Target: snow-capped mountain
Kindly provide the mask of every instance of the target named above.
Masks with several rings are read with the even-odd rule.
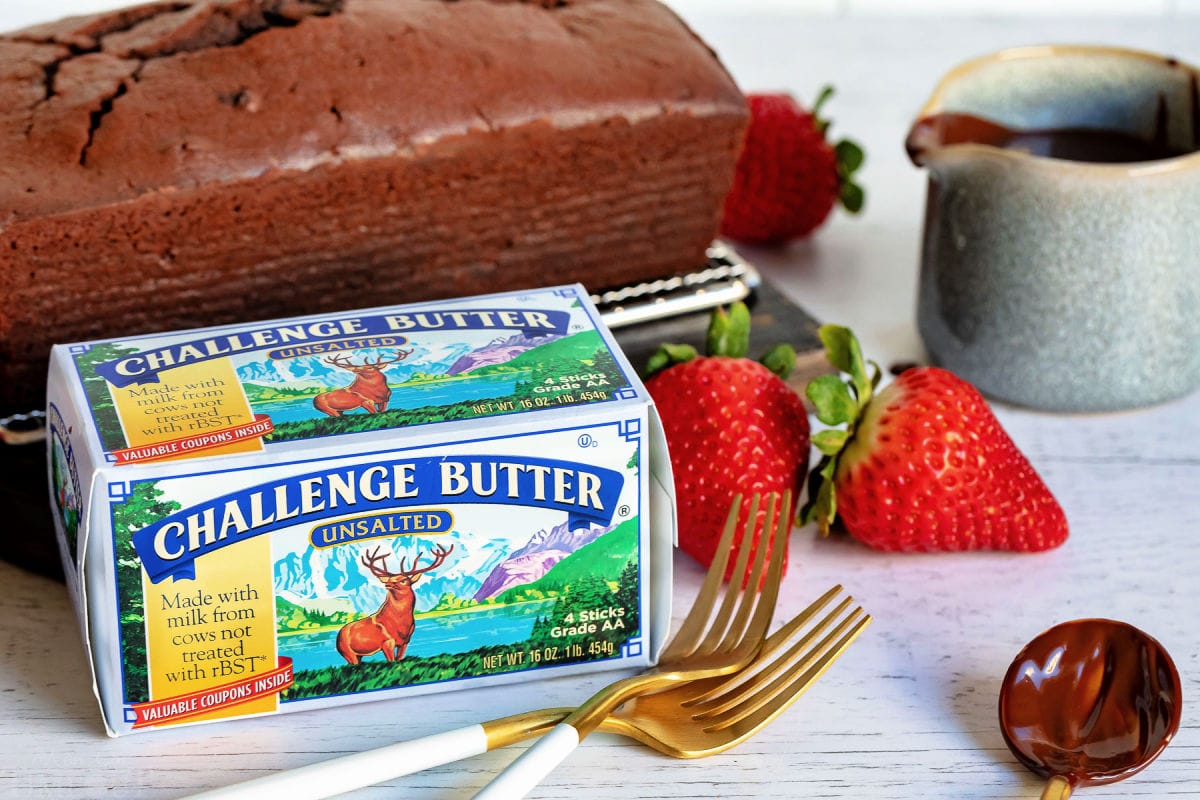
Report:
[[[454,550],[443,566],[421,578],[415,586],[418,597],[418,608],[432,608],[447,591],[460,598],[472,597],[482,584],[481,576],[489,574],[507,555],[500,541],[473,541],[470,545],[464,544],[458,530],[449,534],[454,540]],[[419,550],[428,551],[432,544],[421,545],[417,539],[417,545],[411,549],[408,564]],[[440,536],[430,542],[445,543],[447,536]],[[428,555],[423,562],[428,563]]]
[[[521,354],[535,347],[552,341],[560,337],[550,336],[531,338],[520,333],[510,337],[497,339],[485,346],[465,354],[453,363],[446,372],[447,375],[457,375],[469,372],[480,367],[506,363]]]
[[[550,529],[538,531],[527,543],[494,567],[472,598],[478,601],[497,596],[513,586],[530,583],[542,577],[556,564],[568,555],[612,530],[614,526],[606,527],[590,527],[571,530],[566,521]]]
[[[532,583],[543,576],[569,553],[561,550],[548,550],[509,558],[496,566],[473,597],[477,601],[482,601],[499,595],[511,587]]]
[[[347,384],[354,379],[352,374],[325,361],[323,356],[302,356],[288,359],[254,361],[237,367],[237,374],[242,381],[264,385],[287,384],[294,386],[337,386]],[[402,383],[417,372],[429,374],[443,373],[471,350],[467,343],[436,344],[432,346],[410,341],[402,349],[415,351],[401,361],[385,366],[384,371],[391,385]],[[395,348],[379,348],[347,352],[351,361],[361,364],[365,357],[373,361],[380,358],[385,360],[395,357]]]
[[[237,367],[237,374],[242,381],[264,384],[285,383],[296,385],[325,385],[331,381],[327,376],[340,370],[314,357],[302,357],[283,360],[254,361]]]
[[[276,593],[293,603],[306,606],[306,601],[343,598],[360,611],[364,611],[357,599],[379,582],[365,568],[360,570],[357,560],[357,550],[349,547],[318,549],[310,547],[304,554],[290,553],[274,563],[273,583]],[[380,587],[376,596],[375,608],[382,601],[383,591]],[[365,611],[375,611],[373,606]]]
[[[291,553],[276,561],[274,567],[274,587],[277,595],[301,606],[316,608],[315,603],[341,597],[361,613],[373,613],[383,602],[385,594],[382,584],[361,561],[362,553],[389,544],[381,541],[368,541],[359,544],[320,549],[311,547],[299,554]],[[463,598],[472,596],[483,585],[480,576],[489,574],[506,555],[496,542],[464,542],[460,532],[455,531],[434,538],[406,537],[392,544],[385,563],[388,570],[397,571],[402,557],[411,568],[418,555],[425,554],[420,563],[428,565],[433,544],[453,545],[453,551],[444,564],[434,571],[423,575],[414,585],[417,611],[435,607],[442,595],[448,592]]]

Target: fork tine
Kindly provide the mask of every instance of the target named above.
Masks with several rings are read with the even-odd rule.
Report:
[[[766,551],[770,549],[772,556],[765,580],[760,583],[760,575],[757,566],[749,582],[742,587],[742,606],[748,615],[751,606],[755,608],[754,616],[736,632],[732,629],[720,647],[726,651],[740,647],[753,646],[757,651],[763,643],[773,617],[781,581],[784,557],[787,551],[787,538],[791,530],[792,518],[791,493],[789,489],[780,499],[777,494],[772,494],[763,534],[758,542],[759,566],[764,559]],[[779,512],[772,527],[771,521],[775,511]]]
[[[760,660],[756,669],[746,671],[736,681],[728,681],[724,691],[702,704],[694,702],[695,706],[703,705],[703,710],[693,714],[695,718],[715,718],[733,708],[745,709],[759,698],[769,698],[800,670],[806,668],[825,652],[839,636],[864,613],[860,606],[839,622],[836,627],[816,644],[811,643],[842,614],[853,600],[847,597],[838,607],[819,622],[815,628],[794,644],[784,654],[769,661],[765,659]]]
[[[748,516],[738,546],[740,556],[753,548],[756,562],[750,575],[739,567],[732,577],[741,576],[741,588],[729,588],[718,620],[697,652],[705,654],[721,653],[747,660],[754,657],[761,648],[771,621],[781,580],[783,559],[786,554],[786,539],[791,527],[789,490],[781,499],[777,493],[768,493],[768,506],[762,530],[758,531],[757,517],[754,508]],[[724,617],[736,604],[737,616],[727,628]],[[772,555],[765,580],[762,574],[768,551]],[[780,547],[772,546],[781,539],[783,543]],[[777,514],[781,507],[787,511]],[[750,538],[758,533],[757,540]]]
[[[866,613],[834,645],[821,659],[802,674],[798,676],[784,689],[776,694],[772,705],[764,707],[752,716],[741,719],[738,724],[742,726],[750,725],[755,730],[768,723],[792,705],[812,684],[816,682],[845,651],[871,622],[873,617]]]
[[[787,667],[803,649],[807,647],[841,617],[853,601],[853,597],[846,597],[832,610],[814,623],[812,619],[842,591],[838,585],[830,590],[802,612],[790,620],[766,640],[753,665],[734,676],[729,676],[696,683],[697,692],[682,705],[693,708],[698,707],[705,709],[696,716],[711,716],[730,706],[738,704],[742,697]],[[776,652],[786,645],[796,633],[811,624],[811,628],[783,656],[775,657]]]
[[[740,594],[730,586],[725,591],[722,602],[714,616],[712,611],[724,581],[724,571],[717,572],[711,567],[686,623],[695,623],[698,629],[694,631],[688,629],[689,639],[673,638],[668,660],[667,653],[660,657],[660,663],[669,663],[691,655],[706,655],[714,652],[723,633],[728,627]],[[739,503],[730,510],[725,531],[729,536],[729,541],[724,534],[719,546],[727,552],[732,551],[734,546],[733,532],[737,530]],[[750,555],[749,548],[739,548],[733,575],[744,575],[747,569]],[[756,519],[761,496],[755,493],[751,496],[747,517],[752,520]],[[710,580],[715,581],[712,589],[706,593]],[[685,632],[681,625],[680,636]],[[702,614],[696,611],[702,607]],[[679,639],[679,647],[674,646]]]
[[[660,656],[660,662],[670,663],[692,652],[700,642],[724,579],[724,574],[732,547],[733,538],[743,498],[739,493],[734,498],[727,516],[725,525],[711,564],[690,611]]]
[[[733,581],[747,574],[751,548],[743,545],[748,544],[747,537],[754,528],[762,496],[756,493],[752,496],[747,515],[747,523],[743,528],[737,544],[738,555],[729,585],[726,589],[723,601],[709,627],[708,634],[697,649],[699,652],[710,653],[716,650],[724,633],[730,626],[730,621],[746,592],[747,584],[742,585],[740,589],[735,589]],[[759,575],[762,552],[760,547],[760,552],[756,553],[755,574]]]
[[[757,527],[757,515],[760,496],[756,494],[736,545],[739,550],[739,562],[731,576],[722,606],[699,650],[707,653],[730,650],[729,645],[740,640],[749,621],[761,583],[765,557],[773,532],[773,527],[764,526],[760,539],[766,536],[767,542],[760,541],[753,546],[751,538]],[[769,526],[776,507],[776,494],[768,494],[767,498],[766,519]],[[754,562],[749,575],[742,564],[743,556],[748,560],[751,549],[754,549]],[[735,580],[742,580],[740,587],[735,588]]]
[[[785,673],[736,707],[714,718],[707,730],[722,730],[736,725],[752,731],[768,723],[785,710],[820,677],[870,623],[871,618],[859,608],[798,662],[790,666]],[[783,658],[790,659],[795,655],[796,648],[791,648]],[[841,633],[841,638],[834,640]],[[824,655],[817,657],[824,650]]]

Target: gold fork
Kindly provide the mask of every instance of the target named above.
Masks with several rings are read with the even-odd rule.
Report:
[[[562,752],[559,761],[616,708],[631,697],[686,681],[734,673],[750,662],[764,645],[776,602],[792,512],[790,492],[767,495],[766,524],[757,543],[753,539],[761,497],[752,496],[731,583],[722,594],[723,579],[733,545],[743,498],[739,495],[733,501],[712,563],[689,613],[659,658],[658,665],[643,673],[618,681],[597,694],[572,714],[559,714],[554,720],[566,734],[556,734],[563,740],[574,740],[570,748]],[[466,728],[303,767],[192,795],[190,800],[252,800],[269,791],[292,800],[317,800],[492,749],[480,724]],[[572,717],[583,718],[581,729],[573,727]],[[751,550],[755,551],[754,563],[747,577]],[[402,754],[404,759],[400,768],[391,760]],[[769,565],[765,564],[767,551],[773,552]],[[545,775],[558,761],[546,765]],[[389,759],[378,757],[386,751]]]
[[[801,629],[843,589],[837,585],[769,637],[755,661],[736,673],[680,684],[662,692],[634,697],[602,722],[599,730],[632,738],[664,754],[677,758],[697,758],[717,754],[744,742],[789,708],[836,660],[872,621],[860,606],[843,616],[854,600],[849,597],[812,626],[782,654],[778,654]],[[571,714],[570,707],[533,711],[483,723],[490,749],[506,746],[547,731]],[[840,618],[833,630],[821,635]]]
[[[758,656],[742,670],[731,674],[679,684],[656,694],[636,696],[602,721],[599,730],[632,738],[670,757],[697,758],[723,752],[750,738],[788,708],[830,667],[872,620],[859,606],[845,615],[854,599],[848,597],[817,621],[813,620],[843,589],[836,585],[768,638]],[[415,740],[409,740],[255,779],[202,796],[245,799],[284,795],[291,800],[317,800],[501,748],[545,733],[568,717],[572,708],[552,708],[522,713]],[[787,646],[800,631],[805,631],[799,639]]]
[[[752,573],[746,578],[746,566],[757,519],[759,496],[753,496],[729,590],[715,616],[711,613],[720,593],[728,553],[741,504],[739,495],[732,504],[716,555],[692,608],[672,640],[663,651],[655,668],[609,685],[584,702],[510,764],[475,796],[477,800],[507,800],[523,797],[572,752],[583,738],[598,728],[604,719],[630,698],[665,689],[671,685],[734,673],[750,663],[764,645],[777,597],[787,536],[791,526],[791,493],[785,492],[781,502],[777,494],[769,494],[764,533],[755,544],[756,559]],[[766,550],[774,553],[764,581],[761,573]],[[740,591],[734,588],[740,578],[742,582]],[[735,605],[738,611],[730,622]],[[769,546],[779,539],[779,546]]]

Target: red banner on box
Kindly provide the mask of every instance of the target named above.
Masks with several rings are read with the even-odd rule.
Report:
[[[230,683],[191,693],[133,705],[132,710],[137,714],[132,726],[135,729],[169,723],[193,716],[208,713],[277,693],[291,685],[294,680],[292,658],[280,656],[276,669]]]
[[[112,451],[118,465],[124,464],[157,460],[196,452],[232,444],[253,438],[265,436],[273,431],[273,424],[269,416],[255,413],[253,421],[229,428],[197,434],[171,440]]]

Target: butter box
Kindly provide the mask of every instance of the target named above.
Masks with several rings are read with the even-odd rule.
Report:
[[[654,406],[580,285],[54,347],[48,384],[49,462],[53,507],[68,585],[78,611],[104,719],[110,734],[570,674],[578,671],[651,665],[668,628],[674,505],[669,462]]]

